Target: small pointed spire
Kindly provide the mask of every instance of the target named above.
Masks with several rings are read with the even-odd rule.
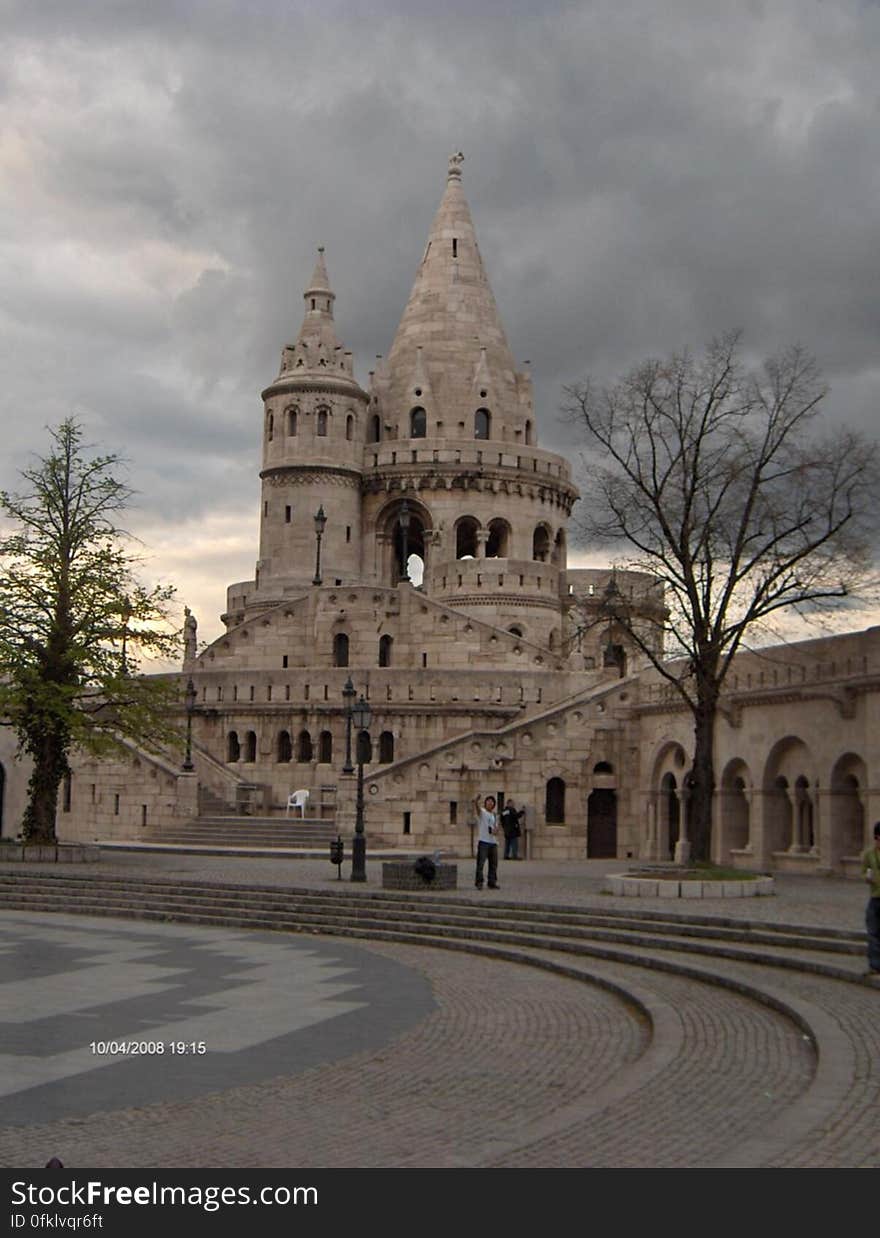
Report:
[[[309,286],[306,291],[305,296],[318,292],[335,296],[332,292],[324,258],[324,246],[318,246],[318,256]]]

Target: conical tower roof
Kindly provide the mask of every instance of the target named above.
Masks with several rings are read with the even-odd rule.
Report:
[[[324,249],[321,245],[311,278],[303,294],[305,313],[296,341],[283,349],[279,377],[287,382],[310,379],[332,380],[357,388],[354,378],[352,354],[344,349],[337,335],[334,319],[335,294],[331,288],[324,257]],[[278,385],[277,381],[268,390],[274,390]]]
[[[404,419],[410,406],[419,402],[415,390],[409,390],[417,360],[417,350],[421,349],[420,365],[427,370],[433,392],[442,410],[444,437],[457,437],[461,420],[473,414],[473,379],[479,365],[491,375],[491,386],[501,406],[492,410],[494,416],[517,418],[523,413],[518,400],[515,366],[479,250],[470,210],[461,184],[461,153],[450,158],[446,187],[432,224],[425,251],[388,357],[389,380],[385,402],[386,415]]]

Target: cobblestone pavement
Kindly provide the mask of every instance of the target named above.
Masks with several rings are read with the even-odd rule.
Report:
[[[659,950],[655,956],[756,989],[791,1008],[789,1015],[740,992],[629,964],[566,958],[565,966],[593,978],[590,984],[518,964],[424,947],[364,941],[347,948],[415,972],[429,984],[435,1006],[412,1026],[346,1056],[188,1098],[168,1098],[69,1117],[0,1130],[0,1162],[10,1167],[38,1166],[56,1154],[70,1167],[114,1167],[535,1166],[880,1165],[876,1118],[880,1069],[880,992],[821,977]],[[858,882],[781,877],[776,897],[675,906],[674,912],[851,929],[861,929],[864,894]],[[118,853],[94,866],[103,875],[198,879],[327,889],[336,884],[328,863]],[[528,863],[501,865],[505,900],[671,911],[668,901],[612,898],[599,892],[604,872],[620,870],[620,862],[551,865]],[[819,1056],[791,1011],[822,1030]],[[374,868],[366,890],[348,886],[353,898],[379,888]],[[460,889],[476,902],[488,896]],[[628,998],[594,982],[621,988]]]

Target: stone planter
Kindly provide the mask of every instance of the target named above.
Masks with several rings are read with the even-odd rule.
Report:
[[[16,843],[0,845],[0,863],[71,863],[94,862],[100,858],[100,848],[90,844],[74,844],[28,845]]]
[[[665,878],[659,875],[635,874],[622,873],[607,876],[603,883],[603,891],[619,896],[630,897],[703,899],[735,898],[768,896],[775,893],[775,882],[772,876],[763,876],[739,880],[735,879],[711,880]]]

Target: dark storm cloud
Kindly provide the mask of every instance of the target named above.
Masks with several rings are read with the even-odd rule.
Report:
[[[362,382],[375,354],[388,352],[443,185],[448,152],[465,150],[465,184],[488,268],[515,356],[532,360],[544,444],[562,446],[569,432],[556,417],[562,386],[590,372],[607,379],[638,361],[740,325],[756,358],[795,340],[814,350],[832,386],[833,416],[876,426],[880,191],[880,9],[854,1],[780,0],[775,3],[468,3],[271,3],[94,0],[78,3],[7,3],[0,87],[5,105],[0,130],[0,357],[5,454],[0,483],[9,485],[28,452],[42,449],[41,426],[75,411],[101,440],[129,455],[145,518],[164,528],[191,517],[206,522],[257,509],[261,388],[277,373],[279,348],[297,332],[316,245],[325,244],[341,337],[355,353]]]

